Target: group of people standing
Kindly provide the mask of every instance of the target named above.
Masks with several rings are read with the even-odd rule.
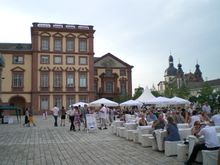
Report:
[[[60,111],[56,104],[52,109],[53,114],[54,118],[54,126],[57,127],[58,125],[58,117],[61,116],[61,121],[60,126],[65,126],[65,120],[67,115],[69,117],[70,125],[70,131],[76,131],[76,127],[79,131],[80,130],[81,122],[84,126],[84,130],[86,127],[86,113],[89,113],[89,110],[86,104],[85,103],[84,107],[78,106],[72,106],[71,105],[70,110],[66,111],[66,109],[62,106],[61,110]]]

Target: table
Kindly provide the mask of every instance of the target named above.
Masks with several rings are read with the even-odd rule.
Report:
[[[128,130],[136,130],[137,128],[137,124],[135,123],[124,123],[125,128]]]

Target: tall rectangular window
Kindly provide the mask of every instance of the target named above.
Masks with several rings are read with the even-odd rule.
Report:
[[[97,94],[98,90],[98,80],[95,80],[94,83],[94,90]]]
[[[79,39],[79,52],[87,52],[87,39]]]
[[[62,102],[62,96],[54,96],[54,105],[58,105],[56,106],[61,109],[62,105],[63,107]]]
[[[48,96],[40,96],[40,104],[41,110],[48,110],[49,108],[49,100]]]
[[[12,74],[12,87],[19,87],[17,88],[23,87],[24,75],[24,73],[22,72],[15,72],[13,73]]]
[[[75,99],[74,98],[76,97],[72,96],[67,96],[66,99],[66,109],[69,109],[71,105],[73,105],[75,103]]]
[[[87,97],[88,96],[83,95],[79,95],[79,101],[82,102],[88,102]]]
[[[41,72],[40,75],[40,87],[49,87],[49,72]]]
[[[67,38],[66,43],[66,51],[69,52],[74,52],[75,47],[74,49],[75,46],[74,43],[74,39],[72,38]]]
[[[74,72],[67,72],[66,75],[66,83],[67,87],[74,87]]]
[[[113,82],[106,82],[106,92],[109,93],[113,93]]]
[[[49,49],[49,37],[42,37],[41,40],[41,50],[45,50],[48,51]]]
[[[126,82],[121,82],[121,95],[125,96],[127,92],[126,91]]]
[[[87,87],[87,74],[83,72],[79,73],[79,87]]]
[[[62,51],[62,38],[55,38],[54,41],[54,50],[57,51]]]
[[[24,64],[24,56],[22,55],[13,55],[13,59],[12,63],[15,64]]]
[[[62,72],[54,72],[53,79],[53,87],[57,88],[61,88],[62,86]]]

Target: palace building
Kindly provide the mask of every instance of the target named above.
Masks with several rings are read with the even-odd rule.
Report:
[[[96,99],[103,97],[110,99],[124,96],[131,97],[132,93],[132,66],[126,63],[115,56],[109,53],[100,57],[94,57],[94,35],[95,31],[92,26],[88,25],[60,24],[52,23],[33,23],[31,29],[31,43],[0,43],[0,98],[1,105],[15,105],[23,109],[28,106],[33,108],[35,114],[41,114],[43,110],[50,110],[55,104],[59,107],[63,106],[68,108],[72,104],[79,101],[90,102]]]

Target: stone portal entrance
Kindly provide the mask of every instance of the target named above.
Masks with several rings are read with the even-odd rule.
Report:
[[[23,110],[22,111],[21,113],[24,114],[24,111],[26,106],[26,102],[24,98],[20,96],[16,96],[12,97],[9,101],[9,104],[12,105],[13,105]]]

